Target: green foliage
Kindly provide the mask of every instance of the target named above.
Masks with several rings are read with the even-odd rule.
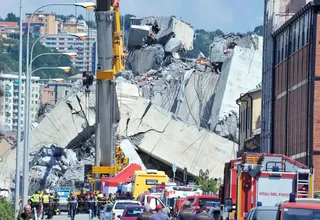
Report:
[[[41,70],[37,71],[32,75],[38,76],[45,79],[50,78],[66,78],[70,76],[76,72],[76,68],[73,68],[70,59],[65,55],[45,55],[41,56],[34,61],[32,66],[33,70],[42,67],[49,67],[68,66],[72,67],[71,70],[69,73],[66,73],[61,70]],[[19,40],[3,39],[3,42],[0,41],[0,71],[7,72],[17,72],[19,67],[18,63],[19,59]],[[58,51],[54,49],[52,50],[44,46],[39,42],[34,46],[33,57],[37,55],[45,53],[58,53]],[[24,43],[23,48],[23,71],[25,71],[26,51],[26,40],[24,36],[23,43]],[[30,49],[33,44],[37,38],[30,38]],[[11,44],[6,48],[8,53],[3,53],[4,44]]]
[[[210,178],[207,171],[207,173],[204,173],[200,172],[200,174],[197,178],[198,187],[204,192],[210,192],[217,193],[221,184],[221,179],[214,178]]]
[[[11,203],[10,203],[4,198],[0,198],[0,219],[3,220],[11,220],[15,219],[14,214],[14,210]]]
[[[20,18],[18,16],[17,18],[15,14],[11,12],[12,13],[8,13],[6,18],[4,19],[0,18],[0,21],[17,22],[19,22]]]
[[[186,56],[192,58],[196,58],[199,54],[201,52],[206,56],[210,55],[209,54],[209,47],[212,43],[214,39],[215,38],[213,37],[225,35],[224,34],[220,29],[215,30],[217,31],[208,32],[202,29],[195,31],[194,49],[192,51],[188,51],[186,54]]]

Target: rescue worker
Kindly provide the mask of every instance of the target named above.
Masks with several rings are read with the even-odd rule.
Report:
[[[207,211],[207,207],[204,205],[200,207],[200,213],[196,215],[195,219],[198,220],[214,220],[212,215],[210,215]]]
[[[18,220],[32,220],[36,219],[33,214],[32,211],[32,209],[30,205],[26,205],[24,208],[24,212],[20,214]]]
[[[93,219],[94,215],[95,206],[95,202],[94,195],[92,194],[90,194],[90,196],[88,200],[87,199],[88,203],[89,216],[89,220]]]
[[[100,191],[97,197],[97,207],[96,208],[97,212],[97,216],[100,220],[100,213],[103,201],[103,195]]]
[[[69,193],[71,194],[69,194],[67,199],[68,203],[68,217],[72,216],[71,215],[70,210],[70,202],[73,197],[74,193],[73,191],[71,192]]]
[[[46,212],[47,216],[47,219],[51,220],[52,218],[53,220],[54,210],[54,200],[55,199],[51,198],[50,197],[49,202],[47,209],[47,214]]]
[[[149,220],[152,215],[151,212],[151,208],[149,203],[146,203],[144,207],[144,212],[140,213],[138,217],[137,216],[137,220]]]
[[[54,214],[56,215],[60,213],[59,207],[60,197],[58,193],[56,191],[54,194]]]
[[[75,218],[75,217],[77,210],[78,206],[78,202],[76,197],[77,196],[73,195],[72,196],[69,203],[69,207],[71,220],[74,220]]]
[[[36,208],[37,213],[38,217],[40,213],[41,197],[41,192],[39,191],[37,192],[36,193],[32,195],[30,199],[32,200],[32,207],[35,208]]]
[[[157,213],[151,216],[150,219],[151,220],[170,220],[168,216],[169,215],[164,214],[162,211],[162,207],[161,205],[157,205],[156,208]]]
[[[185,201],[182,206],[183,206],[183,210],[180,210],[180,211],[176,219],[179,220],[195,220],[195,216],[193,212],[193,210],[191,206],[191,202],[189,201]]]
[[[40,219],[44,219],[44,215],[48,215],[47,212],[49,205],[50,198],[50,194],[46,192],[45,192],[43,196],[42,197],[42,201],[43,207],[42,218]]]

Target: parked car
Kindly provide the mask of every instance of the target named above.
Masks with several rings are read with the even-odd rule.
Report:
[[[144,211],[144,207],[139,205],[130,206],[132,205],[128,206],[127,206],[123,212],[122,215],[120,215],[116,216],[122,220],[136,220],[140,213],[142,213]]]
[[[253,208],[248,212],[246,220],[276,220],[278,210],[278,206],[259,206],[254,208]]]
[[[139,206],[141,205],[139,201],[131,200],[116,200],[109,216],[108,220],[119,220],[121,219],[117,216],[122,215],[122,214],[126,207],[129,206],[135,205]]]

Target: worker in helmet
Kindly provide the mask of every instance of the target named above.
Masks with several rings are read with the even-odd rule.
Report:
[[[36,208],[37,213],[38,217],[40,213],[41,199],[41,192],[39,191],[37,192],[32,195],[31,194],[30,200],[32,200],[32,204],[33,208]]]
[[[42,219],[44,219],[44,215],[48,215],[47,211],[48,212],[50,198],[50,194],[46,192],[45,192],[43,196],[42,197],[43,208]]]

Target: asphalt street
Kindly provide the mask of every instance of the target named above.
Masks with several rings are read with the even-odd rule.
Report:
[[[89,215],[87,214],[79,214],[75,216],[75,220],[87,220],[89,219]],[[54,216],[53,220],[69,220],[72,218],[68,217],[66,216],[68,215],[61,215],[57,216]],[[98,218],[93,218],[93,220],[98,220]]]

